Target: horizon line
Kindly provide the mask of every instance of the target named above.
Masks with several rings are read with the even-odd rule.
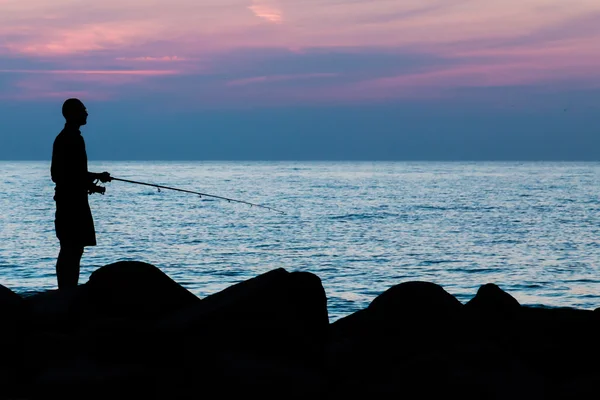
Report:
[[[276,162],[283,163],[287,162],[320,163],[324,162],[339,163],[346,163],[350,162],[359,163],[369,163],[380,162],[391,163],[395,162],[400,163],[444,162],[469,163],[477,162],[488,163],[545,163],[549,162],[558,163],[599,163],[600,159],[595,160],[587,159],[483,159],[104,159],[88,160],[88,164],[92,163],[111,162],[210,162],[229,163],[240,162],[253,163]],[[0,162],[51,162],[51,159],[4,159],[0,158]]]

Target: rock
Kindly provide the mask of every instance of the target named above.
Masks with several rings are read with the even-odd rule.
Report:
[[[341,318],[330,325],[330,337],[332,343],[340,343],[346,341],[351,341],[359,337],[367,337],[373,334],[372,326],[375,322],[375,318],[368,308],[366,309],[359,310],[347,316]]]
[[[18,334],[19,330],[23,328],[23,325],[26,321],[26,317],[24,300],[20,296],[4,286],[0,285],[0,339],[5,339],[12,337]],[[0,343],[7,343],[2,340]]]
[[[24,301],[30,320],[30,325],[32,330],[39,330],[62,332],[69,332],[75,329],[80,319],[79,310],[83,301],[84,303],[86,288],[81,285],[74,290],[68,291],[50,290],[25,297]]]
[[[446,357],[448,363],[449,381],[458,397],[473,399],[487,398],[500,399],[541,399],[545,399],[546,395],[543,377],[509,349],[499,346],[495,343],[478,338],[474,338],[449,350]]]
[[[465,309],[470,312],[482,315],[506,316],[518,312],[521,308],[519,302],[512,296],[504,291],[494,284],[487,284],[480,287],[475,297],[465,304]]]
[[[441,332],[431,331],[436,327],[440,327],[452,321],[458,321],[462,316],[463,305],[453,296],[448,293],[440,286],[432,283],[422,282],[406,282],[392,287],[374,299],[368,307],[335,322],[331,327],[332,341],[351,340],[361,337],[364,339],[389,335],[393,336],[394,340],[401,336],[408,335],[418,339],[422,335],[437,335]],[[448,333],[447,328],[444,333]]]
[[[78,337],[68,334],[59,332],[41,331],[34,331],[25,334],[23,350],[21,356],[25,362],[23,372],[28,380],[34,378],[47,368],[57,365],[86,353],[86,346],[89,345],[89,339],[85,341],[80,341]]]
[[[593,373],[585,372],[581,375],[561,382],[553,387],[552,395],[547,397],[549,399],[592,399],[597,398],[600,391],[600,386],[598,383],[598,372],[594,371]]]
[[[88,291],[88,297],[85,311],[89,317],[100,318],[116,318],[123,317],[137,319],[153,319],[162,317],[168,314],[201,302],[199,298],[178,284],[156,267],[150,264],[139,262],[128,261],[126,262],[119,262],[102,267],[93,272],[86,284]]]
[[[0,315],[3,317],[16,318],[19,314],[23,305],[23,300],[20,296],[4,286],[0,284]]]
[[[22,357],[23,342],[22,337],[23,333],[26,329],[26,316],[23,299],[18,295],[0,284],[0,342],[2,346],[2,353],[0,357],[0,396],[10,394],[18,386],[24,361]]]
[[[338,386],[329,390],[344,396],[355,392],[367,396],[372,392],[382,396],[387,394],[400,395],[402,386],[421,388],[421,383],[438,379],[447,379],[444,370],[421,376],[424,381],[418,384],[415,374],[417,362],[422,362],[423,371],[432,370],[446,364],[435,365],[435,362],[444,363],[443,353],[461,337],[462,304],[438,285],[425,282],[408,282],[394,286],[373,300],[369,307],[333,323],[331,329],[331,338],[327,355],[327,365],[331,379],[351,388],[349,392]],[[427,396],[440,395],[436,390],[440,387],[428,386],[429,392],[420,394]],[[403,376],[411,376],[411,379],[402,379]]]
[[[554,385],[565,379],[573,379],[594,371],[600,374],[600,368],[596,362],[600,357],[600,346],[597,339],[600,335],[600,322],[593,311],[564,308],[522,307],[519,317],[515,322],[515,332],[507,346],[522,359],[543,373]]]
[[[64,399],[124,399],[139,398],[150,399],[155,398],[155,390],[159,377],[153,375],[148,368],[138,365],[109,365],[97,363],[83,358],[79,358],[51,366],[42,372],[32,383],[30,389],[31,393],[30,398],[37,399],[59,398]]]
[[[85,354],[88,358],[98,362],[117,364],[140,363],[145,364],[153,362],[160,351],[169,351],[173,345],[165,338],[153,334],[154,320],[142,320],[127,318],[97,318],[83,324],[77,333],[77,338],[84,348],[79,354]]]
[[[448,343],[442,347],[422,346],[417,351],[390,355],[380,348],[378,352],[379,356],[361,360],[347,360],[328,370],[328,393],[324,398],[394,398],[427,399],[454,398],[479,400],[480,399],[544,399],[543,387],[544,383],[543,378],[514,355],[504,349],[483,341],[470,341],[466,343]],[[404,343],[402,347],[407,348],[411,345]]]
[[[4,344],[0,365],[0,398],[186,398],[202,396],[281,398],[398,398],[527,399],[594,397],[597,393],[595,377],[600,374],[599,311],[526,307],[492,283],[482,286],[472,300],[464,306],[440,286],[425,282],[407,282],[394,286],[377,297],[368,307],[329,325],[326,295],[319,277],[307,272],[289,272],[280,268],[240,283],[200,300],[150,264],[123,261],[98,269],[87,283],[70,292],[50,291],[23,298],[0,285],[0,338]]]
[[[165,333],[189,339],[180,351],[188,351],[190,347],[197,349],[202,355],[204,352],[237,349],[242,352],[287,358],[291,357],[314,361],[321,358],[327,337],[329,326],[325,292],[318,277],[310,273],[302,272],[288,272],[283,269],[277,269],[227,288],[220,292],[207,297],[198,304],[163,320],[158,327]]]
[[[468,316],[469,320],[465,322],[465,327],[471,340],[489,339],[509,350],[512,346],[511,344],[520,333],[517,321],[522,310],[521,306],[515,298],[502,290],[496,284],[487,284],[480,287],[475,297],[465,304],[464,308]]]
[[[223,352],[211,367],[211,386],[221,397],[228,398],[305,399],[318,399],[323,398],[323,392],[325,388],[326,377],[318,369],[314,369],[293,363],[287,363],[280,360],[266,359],[262,357],[253,357],[237,353]]]
[[[403,283],[394,286],[375,298],[369,306],[368,309],[375,319],[388,326],[398,326],[408,330],[406,323],[427,322],[456,317],[461,310],[463,306],[456,298],[448,293],[440,286],[433,283],[416,281]]]

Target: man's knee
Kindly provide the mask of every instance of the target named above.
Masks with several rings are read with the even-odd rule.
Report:
[[[66,256],[73,257],[81,257],[84,251],[84,250],[83,246],[75,245],[67,243],[61,243],[60,249],[60,253]]]

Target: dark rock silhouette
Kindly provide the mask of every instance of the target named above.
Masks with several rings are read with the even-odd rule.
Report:
[[[51,290],[44,292],[31,295],[24,298],[25,307],[29,321],[33,329],[58,332],[64,332],[73,329],[72,323],[76,323],[79,319],[78,312],[76,308],[86,288],[83,284],[76,289],[68,291]]]
[[[487,284],[480,287],[475,297],[465,304],[464,308],[467,314],[467,320],[465,324],[471,334],[482,340],[490,341],[501,347],[510,351],[514,348],[514,338],[520,335],[518,331],[520,325],[518,321],[521,316],[522,307],[517,300],[494,284]]]
[[[140,262],[119,262],[102,267],[92,273],[86,285],[87,289],[87,296],[86,313],[93,313],[95,318],[103,317],[140,319],[159,318],[183,308],[199,303],[200,299],[174,281],[159,269],[152,265]]]
[[[258,394],[256,395],[292,398],[305,398],[314,396],[321,386],[313,384],[321,380],[323,353],[326,345],[329,326],[325,292],[318,277],[310,273],[298,272],[288,272],[283,269],[276,269],[228,288],[220,292],[207,297],[194,306],[184,309],[161,321],[157,327],[162,332],[158,335],[177,343],[177,350],[162,358],[163,362],[180,363],[177,354],[185,353],[190,359],[211,360],[210,368],[202,371],[203,376],[209,376],[207,384],[225,396]],[[286,393],[288,387],[296,387],[296,393]]]
[[[230,287],[200,300],[152,265],[136,262],[118,262],[101,268],[74,291],[50,291],[23,298],[0,285],[0,313],[4,350],[0,363],[0,398],[54,398],[119,399],[142,398],[247,397],[301,399],[393,398],[530,399],[597,398],[600,320],[597,312],[572,309],[555,309],[523,306],[493,283],[482,286],[472,300],[464,305],[438,285],[425,282],[405,282],[392,287],[373,300],[369,307],[329,324],[325,292],[317,275],[276,269]]]
[[[452,369],[447,360],[452,349],[458,336],[463,305],[438,285],[426,282],[407,282],[392,287],[373,300],[369,307],[332,324],[332,341],[330,347],[328,370],[333,373],[333,394],[342,397],[357,396],[401,396],[410,393],[420,396],[447,396],[452,384],[449,373]],[[435,385],[426,384],[431,378],[439,383]]]
[[[518,301],[509,294],[503,291],[496,284],[487,284],[480,287],[475,297],[464,305],[466,309],[472,312],[477,313],[481,316],[490,315],[498,316],[499,315],[507,315],[514,314],[519,311],[521,307]]]
[[[276,269],[207,297],[192,308],[185,309],[162,321],[160,325],[163,329],[175,332],[187,332],[197,338],[202,336],[213,344],[222,343],[229,348],[245,348],[251,350],[250,344],[260,345],[262,354],[271,349],[274,355],[281,355],[284,351],[297,352],[301,356],[326,342],[329,325],[325,293],[319,278],[310,273],[298,272],[290,273],[283,269]],[[294,342],[283,348],[286,342]],[[305,348],[298,352],[299,347]]]
[[[26,318],[24,302],[20,296],[4,286],[0,285],[0,343],[2,343],[3,349],[0,358],[0,388],[7,388],[6,393],[0,393],[0,396],[15,394],[10,389],[15,382],[19,382],[21,377],[17,371],[23,365],[22,353],[23,345],[22,336],[26,329]]]
[[[18,318],[20,311],[21,313],[20,307],[21,308],[23,304],[23,300],[20,296],[4,286],[0,284],[0,309],[2,313],[2,317],[14,317]]]
[[[428,321],[437,321],[441,319],[451,318],[461,311],[462,305],[456,298],[445,291],[441,286],[427,282],[407,282],[394,286],[386,291],[373,300],[368,309],[381,323],[397,325],[419,321],[423,322]],[[407,321],[402,321],[402,319],[407,319]]]
[[[25,302],[20,296],[4,286],[0,285],[0,322],[1,320],[0,338],[5,339],[11,338],[16,336],[23,324],[26,317],[25,312]],[[4,340],[1,343],[6,343]]]

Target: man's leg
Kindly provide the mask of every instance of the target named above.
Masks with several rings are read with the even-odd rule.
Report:
[[[61,248],[58,257],[56,267],[56,271],[59,290],[72,289],[76,288],[78,284],[81,258],[84,250],[83,247],[70,245],[61,244]]]

